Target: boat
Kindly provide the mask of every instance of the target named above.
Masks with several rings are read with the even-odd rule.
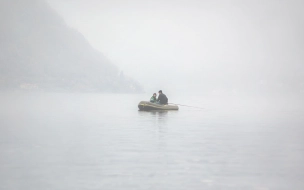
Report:
[[[147,111],[152,110],[177,110],[180,108],[176,105],[170,105],[166,104],[166,105],[154,103],[147,101],[143,101],[139,102],[138,106],[139,110]]]

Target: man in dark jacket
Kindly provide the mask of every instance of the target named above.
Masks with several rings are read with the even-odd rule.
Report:
[[[157,97],[157,101],[161,104],[168,104],[168,99],[166,95],[162,93],[162,90],[159,90],[158,94],[159,93],[158,99]]]

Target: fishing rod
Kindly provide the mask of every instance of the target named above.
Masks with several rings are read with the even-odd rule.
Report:
[[[169,104],[182,106],[195,108],[200,109],[204,109],[206,108],[197,107],[186,105],[179,104],[171,103],[167,103]]]

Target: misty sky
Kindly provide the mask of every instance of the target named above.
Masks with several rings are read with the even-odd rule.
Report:
[[[192,0],[186,1],[160,1],[132,0],[128,1],[118,0],[105,1],[95,0],[48,0],[51,6],[63,16],[68,25],[80,31],[95,48],[99,50],[128,75],[142,83],[147,90],[157,90],[161,88],[171,92],[173,87],[180,88],[209,86],[226,87],[235,89],[234,83],[239,87],[258,82],[260,85],[290,83],[303,84],[298,80],[303,79],[304,41],[304,24],[303,1],[272,0],[264,1],[246,1],[236,0],[227,2],[223,0],[207,1]]]

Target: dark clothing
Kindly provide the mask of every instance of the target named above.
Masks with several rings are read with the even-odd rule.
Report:
[[[160,104],[168,104],[168,99],[165,94],[161,94],[163,93],[159,94],[157,101],[159,101]]]
[[[150,99],[150,102],[155,103],[156,103],[157,99],[156,100],[156,96],[152,96]]]

